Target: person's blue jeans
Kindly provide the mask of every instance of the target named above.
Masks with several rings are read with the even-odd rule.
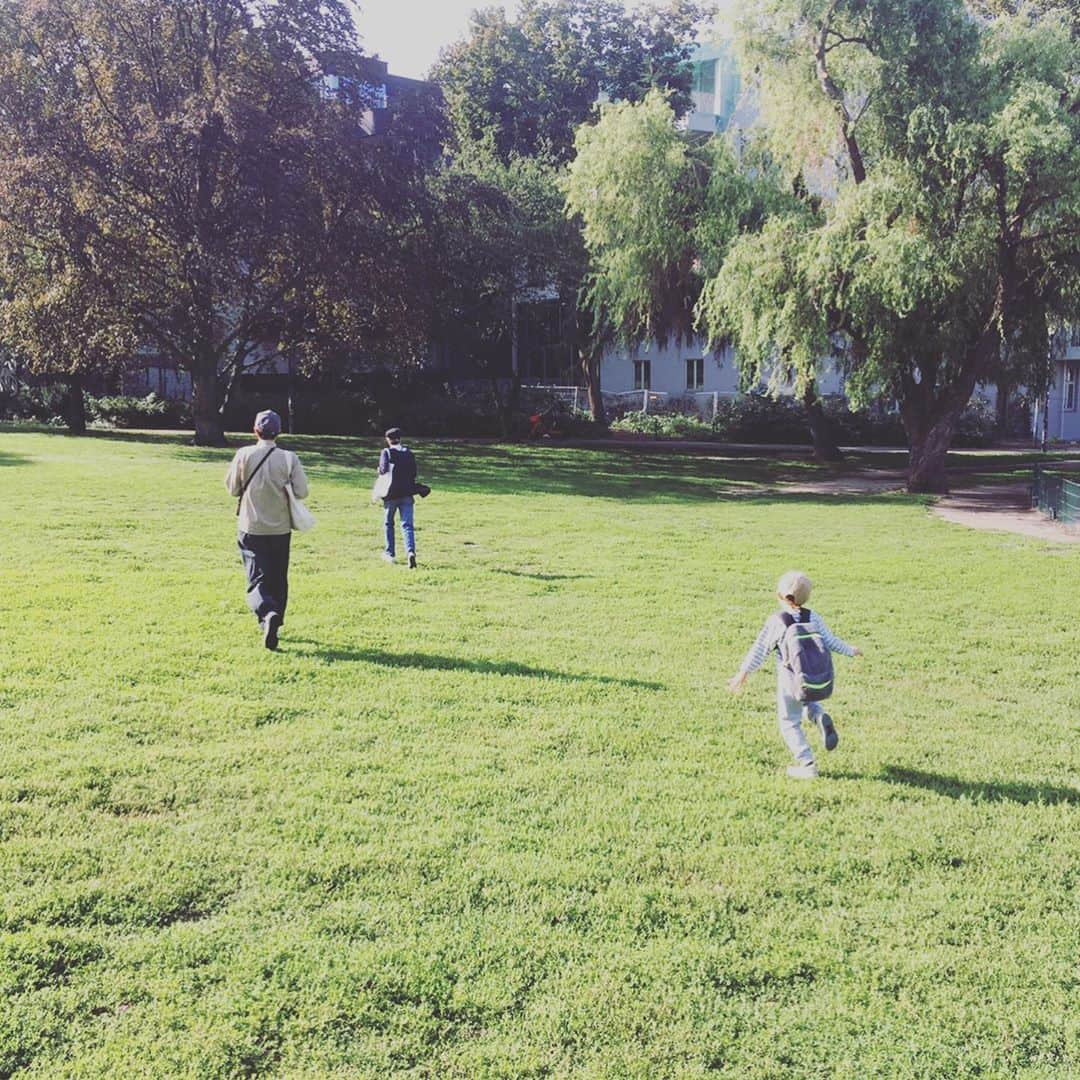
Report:
[[[414,509],[414,500],[412,495],[404,498],[384,500],[385,551],[392,558],[395,554],[395,537],[394,518],[396,513],[400,512],[400,525],[405,544],[407,554],[415,554]]]

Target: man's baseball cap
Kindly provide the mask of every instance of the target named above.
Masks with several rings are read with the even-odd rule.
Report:
[[[254,423],[254,430],[261,436],[268,438],[275,438],[281,431],[282,425],[280,416],[274,410],[265,410],[257,413]]]
[[[402,437],[402,430],[398,427],[391,427],[385,431],[385,437],[393,441],[398,440]]]

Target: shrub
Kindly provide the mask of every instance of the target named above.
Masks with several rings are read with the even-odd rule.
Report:
[[[712,428],[716,437],[727,442],[804,444],[811,442],[805,411],[802,405],[790,398],[775,398],[759,393],[750,393],[721,403]]]
[[[87,418],[92,422],[115,428],[185,428],[191,425],[192,414],[190,404],[182,400],[164,399],[152,392],[142,398],[126,395],[86,397]]]
[[[767,443],[806,445],[812,442],[804,405],[791,398],[773,398],[759,392],[721,401],[715,421],[710,426],[695,413],[669,412],[630,412],[611,424],[611,431],[664,438],[713,439],[726,442]],[[833,396],[822,400],[823,411],[839,445],[872,445],[906,447],[907,439],[899,413],[879,408],[851,411],[843,397]],[[995,429],[994,411],[984,399],[975,399],[960,419],[953,445],[960,447],[984,447],[992,442]]]
[[[958,447],[979,448],[988,446],[993,442],[996,431],[996,419],[995,410],[985,398],[976,398],[969,405],[960,419],[952,445]]]
[[[710,439],[714,437],[713,428],[696,414],[673,413],[633,411],[625,414],[609,426],[612,432],[636,434],[665,438]]]
[[[854,445],[907,446],[907,439],[899,413],[888,411],[880,406],[874,406],[868,409],[852,411],[843,396],[835,395],[822,399],[823,409],[839,445]]]
[[[30,420],[52,425],[62,426],[66,423],[64,415],[67,393],[67,388],[61,384],[33,386],[20,382],[14,394],[10,396],[5,396],[5,414],[13,420]]]

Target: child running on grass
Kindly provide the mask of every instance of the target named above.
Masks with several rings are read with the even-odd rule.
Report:
[[[804,715],[818,725],[827,751],[835,750],[839,737],[831,718],[823,709],[819,700],[807,700],[808,697],[827,696],[831,691],[831,661],[826,664],[828,672],[816,694],[793,668],[793,664],[784,662],[782,654],[798,647],[784,642],[803,635],[811,641],[810,650],[838,652],[851,657],[862,656],[861,650],[834,636],[820,616],[805,607],[813,585],[803,572],[789,571],[780,578],[776,589],[781,610],[768,618],[737,673],[728,683],[729,691],[738,692],[750,674],[762,666],[770,652],[776,652],[778,717],[781,736],[795,759],[795,764],[787,767],[787,775],[794,779],[812,779],[818,776],[818,766],[800,723]],[[789,635],[789,628],[794,625],[803,628]]]

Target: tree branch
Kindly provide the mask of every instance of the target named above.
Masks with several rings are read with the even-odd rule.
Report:
[[[871,45],[866,37],[858,36],[847,37],[834,30],[827,29],[826,34],[834,38],[833,42],[825,47],[825,53],[844,44],[859,44],[869,49]]]
[[[842,135],[847,149],[853,177],[856,184],[860,184],[866,180],[866,172],[860,148],[854,134],[854,122],[845,102],[843,93],[833,80],[829,72],[826,57],[828,51],[827,42],[828,36],[831,31],[829,24],[835,13],[839,0],[832,0],[814,44],[815,64],[819,83],[826,97],[831,101],[840,121]]]

